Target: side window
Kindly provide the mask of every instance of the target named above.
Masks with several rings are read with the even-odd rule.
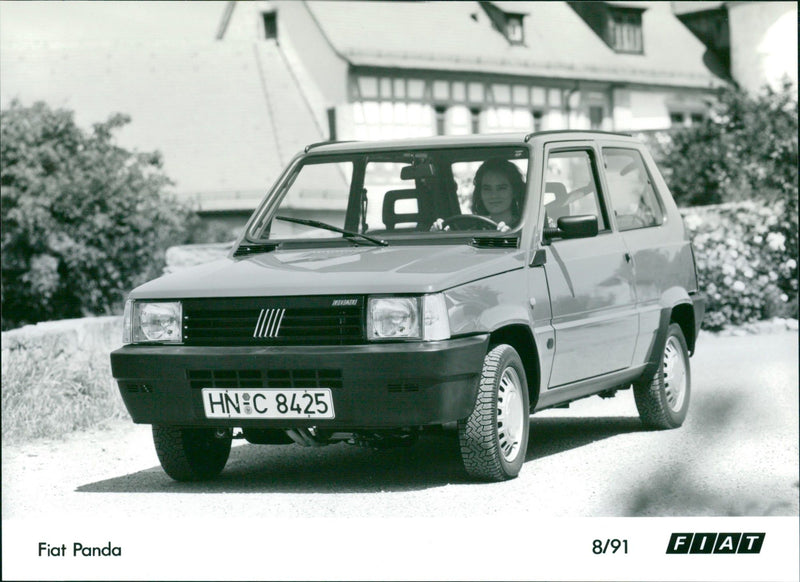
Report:
[[[634,149],[614,148],[604,148],[603,152],[611,206],[613,208],[619,230],[623,231],[656,226],[663,224],[663,212],[640,152]]]
[[[598,196],[597,178],[593,166],[590,152],[585,150],[554,152],[549,155],[545,175],[544,199],[546,227],[555,227],[559,218],[567,216],[592,215],[597,217],[599,231],[606,230],[607,225]]]

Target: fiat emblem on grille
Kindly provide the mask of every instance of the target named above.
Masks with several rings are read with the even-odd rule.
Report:
[[[286,309],[261,309],[253,334],[253,338],[277,338]]]

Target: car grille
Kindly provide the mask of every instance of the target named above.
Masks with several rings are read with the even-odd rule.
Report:
[[[363,343],[365,336],[364,297],[340,297],[321,296],[317,297],[202,299],[183,300],[183,333],[185,345],[221,346],[242,345],[339,345]]]
[[[270,369],[268,370],[187,370],[186,374],[192,389],[213,388],[342,388],[342,370],[332,369]]]

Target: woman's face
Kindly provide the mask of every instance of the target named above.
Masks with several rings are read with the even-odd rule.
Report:
[[[500,173],[489,171],[483,177],[480,187],[481,200],[491,215],[498,215],[510,210],[513,199],[512,187],[507,177]]]

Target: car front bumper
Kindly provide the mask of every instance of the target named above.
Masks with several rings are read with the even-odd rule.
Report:
[[[441,341],[396,343],[327,347],[203,347],[130,345],[111,353],[112,372],[127,408],[135,423],[189,426],[260,428],[294,428],[314,426],[324,429],[398,428],[451,422],[469,415],[474,405],[479,377],[488,345],[488,334]],[[204,411],[201,390],[206,387],[247,388],[274,387],[276,380],[282,388],[330,388],[336,414],[334,419],[207,419]]]

